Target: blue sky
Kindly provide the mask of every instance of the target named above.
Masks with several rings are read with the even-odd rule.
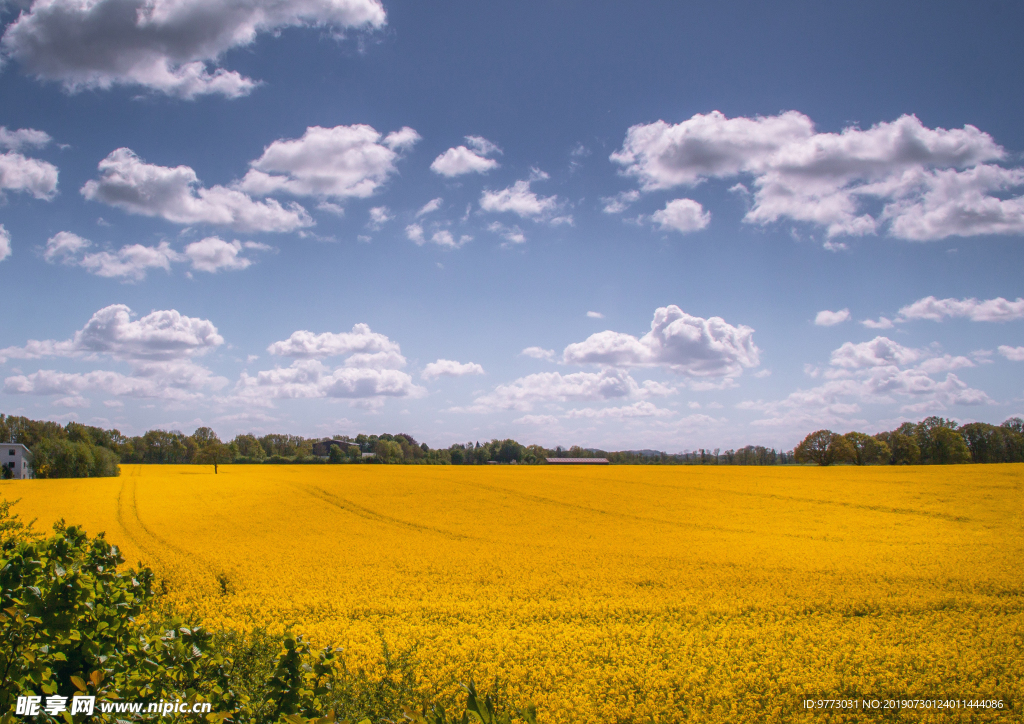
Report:
[[[679,450],[757,444],[788,448],[813,429],[879,431],[929,414],[994,423],[1024,411],[1024,303],[1020,279],[1024,235],[1021,6],[1010,2],[823,5],[812,3],[519,3],[220,0],[51,0],[2,3],[0,90],[0,276],[3,280],[0,408],[9,413],[117,427],[126,433],[210,425],[224,437],[247,431],[316,435],[403,430],[433,445],[510,436],[529,443]]]

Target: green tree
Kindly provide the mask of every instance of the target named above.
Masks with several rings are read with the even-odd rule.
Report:
[[[796,460],[801,463],[812,462],[822,466],[826,466],[843,462],[854,462],[856,455],[854,448],[846,438],[826,429],[822,429],[809,434],[795,449]]]
[[[403,453],[400,444],[391,440],[378,439],[374,448],[374,452],[379,462],[384,463],[397,463],[403,461]]]
[[[912,436],[896,431],[877,434],[876,439],[887,444],[890,450],[890,463],[894,465],[918,465],[921,460],[921,452],[915,440]]]
[[[851,445],[854,452],[854,462],[859,465],[889,464],[891,453],[886,443],[860,432],[850,432],[844,436]]]
[[[216,439],[208,442],[198,451],[194,459],[195,464],[204,464],[213,465],[215,474],[218,472],[218,465],[232,461],[233,457],[229,447]]]

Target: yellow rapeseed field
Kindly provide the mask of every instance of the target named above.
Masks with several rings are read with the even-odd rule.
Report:
[[[129,562],[149,564],[166,583],[168,601],[214,627],[292,629],[318,643],[344,646],[350,664],[378,667],[382,639],[395,650],[417,647],[423,697],[449,699],[471,675],[486,688],[498,677],[514,701],[534,700],[545,722],[1021,721],[1024,690],[1024,465],[874,468],[608,467],[220,466],[125,466],[117,479],[3,481],[0,497],[22,500],[15,510],[46,525],[61,516],[119,544]],[[803,708],[805,700],[1002,700],[1009,710],[811,712]]]

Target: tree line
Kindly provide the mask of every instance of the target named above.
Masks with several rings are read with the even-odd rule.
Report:
[[[21,442],[33,452],[32,466],[35,477],[96,477],[119,475],[118,463],[181,464],[399,464],[544,464],[548,458],[606,458],[612,464],[691,465],[888,464],[931,464],[1024,462],[1024,422],[1015,416],[997,426],[978,422],[961,425],[952,420],[934,416],[874,435],[854,431],[842,435],[825,429],[812,432],[791,452],[753,445],[735,449],[701,449],[675,454],[650,449],[610,451],[595,448],[526,446],[511,438],[459,443],[435,450],[406,433],[309,438],[285,434],[240,434],[225,443],[210,427],[198,427],[190,436],[180,431],[151,430],[139,436],[126,436],[116,429],[110,430],[69,421],[66,425],[0,414],[0,441]],[[314,455],[315,444],[333,440],[343,444],[331,446],[327,456]]]
[[[1011,417],[998,426],[979,422],[960,425],[954,420],[933,416],[916,423],[906,422],[894,430],[879,433],[873,436],[858,432],[851,432],[843,435],[824,429],[811,433],[795,448],[794,456],[797,463],[813,463],[824,466],[835,464],[883,465],[947,464],[1024,462],[1024,420],[1018,417]]]

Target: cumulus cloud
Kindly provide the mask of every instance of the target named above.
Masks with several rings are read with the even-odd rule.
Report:
[[[425,390],[414,383],[407,373],[393,369],[378,369],[363,367],[338,367],[332,370],[318,360],[296,360],[289,367],[257,372],[253,377],[244,371],[234,393],[239,397],[255,401],[270,398],[284,399],[291,398],[338,398],[354,400],[393,397],[402,398],[424,396]]]
[[[307,0],[291,3],[271,0],[81,0],[33,0],[2,36],[3,53],[16,59],[26,72],[40,79],[59,81],[70,91],[88,88],[109,88],[115,85],[138,86],[177,97],[190,98],[206,94],[219,94],[232,98],[248,94],[258,83],[235,72],[217,67],[218,60],[230,49],[252,44],[258,34],[274,33],[293,26],[320,26],[339,32],[354,28],[377,29],[386,23],[385,11],[378,0]]]
[[[275,342],[266,349],[272,355],[304,359],[323,358],[356,354],[389,353],[400,354],[400,346],[385,335],[373,332],[367,324],[359,323],[354,325],[350,332],[316,334],[306,330],[295,331],[287,340]]]
[[[529,411],[536,402],[563,402],[575,400],[605,401],[668,394],[673,390],[650,382],[639,384],[627,373],[621,370],[605,369],[598,372],[581,372],[563,375],[557,372],[539,373],[520,378],[510,383],[497,386],[492,392],[477,397],[471,406],[463,408],[453,408],[453,411],[474,412],[488,412],[496,410],[510,410]]]
[[[451,232],[446,229],[439,229],[433,232],[428,240],[422,224],[415,223],[407,226],[405,230],[407,238],[419,246],[421,246],[429,241],[445,249],[452,250],[457,249],[469,242],[474,238],[468,235],[462,235],[457,239]]]
[[[86,182],[81,191],[85,198],[117,207],[130,213],[163,218],[174,223],[191,224],[203,223],[228,226],[245,231],[286,232],[309,226],[313,223],[305,209],[296,203],[283,205],[275,200],[256,201],[241,191],[220,186],[202,187],[194,170],[189,166],[165,167],[146,163],[128,148],[120,148],[108,155],[98,166],[102,178]]]
[[[182,401],[196,399],[204,388],[220,389],[228,382],[192,360],[223,344],[223,339],[209,320],[185,316],[174,310],[155,311],[134,321],[129,306],[117,304],[106,307],[96,312],[81,330],[68,340],[30,340],[26,345],[0,350],[0,360],[57,357],[92,359],[103,356],[129,363],[132,369],[129,375],[114,371],[96,370],[84,373],[68,373],[51,370],[15,375],[5,379],[3,391],[13,394],[64,395],[77,397],[87,392],[99,392],[119,396]]]
[[[890,329],[894,327],[894,322],[886,317],[882,316],[877,320],[866,319],[859,323],[870,329]]]
[[[122,303],[101,308],[71,339],[63,341],[46,340],[42,341],[31,340],[23,347],[9,347],[0,351],[0,361],[8,358],[33,359],[44,357],[90,357],[96,355],[106,355],[118,360],[138,362],[162,362],[186,359],[204,354],[223,344],[224,340],[209,320],[182,315],[176,310],[156,311],[133,321],[131,309]]]
[[[188,244],[181,254],[171,248],[169,242],[163,241],[153,248],[138,244],[127,245],[116,251],[84,252],[92,246],[92,242],[73,233],[64,231],[48,239],[42,256],[48,262],[79,266],[98,276],[122,279],[133,282],[142,281],[150,269],[158,268],[169,272],[173,263],[190,261],[193,270],[214,273],[221,270],[235,270],[247,268],[253,263],[251,259],[242,256],[243,249],[267,251],[272,247],[255,242],[225,241],[217,237],[210,237]]]
[[[640,195],[639,191],[633,190],[622,192],[613,197],[602,197],[603,209],[603,213],[613,214],[617,214],[621,213],[633,203],[639,199]]]
[[[505,241],[501,246],[505,248],[525,243],[526,239],[525,235],[518,225],[514,225],[509,227],[499,222],[493,222],[487,226],[488,230],[502,237]]]
[[[443,202],[442,198],[438,197],[429,201],[415,213],[416,218],[420,217],[438,210],[441,206]]]
[[[596,364],[614,367],[650,367],[659,366],[693,377],[736,377],[743,369],[759,365],[759,351],[752,339],[753,329],[744,325],[732,326],[719,317],[706,319],[686,314],[676,304],[656,309],[649,333],[639,338],[623,333],[608,331],[593,334],[584,341],[568,345],[563,352],[563,361],[572,364]]]
[[[450,148],[436,158],[432,163],[430,167],[433,172],[447,177],[451,177],[471,173],[485,173],[500,166],[498,162],[488,156],[495,153],[501,153],[501,149],[486,139],[478,136],[466,136],[466,141],[471,148],[462,145]]]
[[[551,217],[559,208],[560,204],[557,196],[539,196],[531,190],[531,183],[536,180],[548,179],[548,175],[535,169],[532,174],[530,179],[517,181],[511,186],[498,191],[485,190],[482,194],[480,201],[481,208],[487,212],[499,213],[508,212],[514,213],[522,218],[555,220]],[[571,219],[570,217],[558,217],[558,219]]]
[[[484,374],[484,370],[481,365],[474,363],[460,363],[456,361],[443,359],[438,359],[437,361],[427,364],[420,376],[426,380],[431,380],[442,376],[455,377],[459,377],[469,375],[480,375]]]
[[[20,129],[12,131],[3,126],[0,126],[0,148],[5,148],[10,150],[19,151],[26,147],[42,147],[48,145],[52,140],[48,133],[34,129]]]
[[[532,346],[524,349],[520,354],[532,358],[544,360],[552,360],[554,357],[554,350],[549,350],[536,346]]]
[[[1012,347],[1005,345],[1000,345],[998,348],[998,352],[1007,359],[1011,361],[1024,361],[1024,346],[1018,347]]]
[[[791,426],[855,424],[864,404],[902,404],[901,411],[916,414],[926,410],[941,411],[952,405],[968,405],[989,404],[993,402],[985,392],[972,388],[950,371],[977,365],[966,357],[938,353],[935,349],[912,349],[880,336],[868,342],[858,343],[847,342],[832,352],[829,367],[823,374],[827,382],[807,390],[798,390],[779,402],[749,401],[739,404],[740,408],[764,412],[766,417],[751,424],[763,426]],[[945,379],[932,378],[945,372]],[[820,373],[814,367],[812,377]]]
[[[658,417],[666,417],[675,414],[671,410],[660,408],[647,401],[639,401],[631,405],[598,409],[592,408],[572,409],[566,412],[566,417],[571,419],[622,420],[628,419]]]
[[[923,320],[942,321],[948,318],[965,318],[972,321],[1001,322],[1012,321],[1024,318],[1024,299],[1018,298],[1014,301],[1009,301],[1001,297],[987,300],[979,300],[974,298],[962,299],[947,298],[939,299],[930,295],[898,310],[901,320]]]
[[[961,129],[926,128],[915,116],[904,115],[894,121],[879,123],[866,130],[851,126],[838,133],[818,133],[808,116],[792,111],[769,117],[729,118],[717,111],[672,125],[662,121],[630,127],[621,149],[610,156],[612,161],[621,165],[625,174],[636,178],[645,191],[695,185],[709,178],[752,177],[755,190],[745,221],[761,225],[787,219],[823,227],[829,236],[875,234],[884,223],[892,236],[923,241],[957,235],[1020,233],[1024,228],[1024,202],[1021,197],[1000,198],[1007,190],[1024,185],[1024,171],[991,165],[1006,158],[1006,152],[988,135],[969,125]],[[884,210],[874,217],[863,209],[862,198],[885,201]]]
[[[14,151],[10,151],[0,155],[0,195],[4,191],[28,192],[37,199],[46,200],[52,199],[56,193],[58,180],[58,168],[48,162],[26,157]]]
[[[421,138],[417,132],[408,127],[384,137],[370,125],[357,124],[352,126],[308,127],[301,138],[274,141],[251,165],[251,169],[237,185],[240,190],[260,196],[283,192],[299,196],[329,197],[338,199],[353,198],[366,198],[372,195],[397,171],[396,166],[400,153],[415,144]]]
[[[180,260],[180,255],[172,249],[167,241],[162,241],[155,247],[149,247],[139,244],[126,245],[116,252],[102,251],[84,255],[77,263],[90,272],[98,276],[112,278],[123,278],[129,281],[141,281],[149,270],[155,268],[170,272],[171,263]]]
[[[849,309],[845,309],[835,312],[827,310],[818,311],[814,323],[818,326],[833,326],[849,320],[851,316]]]
[[[12,255],[11,240],[10,235],[2,224],[0,224],[0,262]]]
[[[589,318],[598,319],[604,319],[604,314],[594,311],[588,311],[585,315]]]
[[[663,231],[674,230],[684,234],[701,230],[707,227],[711,218],[710,212],[705,211],[700,203],[688,198],[669,201],[664,209],[656,211],[651,217],[654,222],[659,224]]]
[[[243,249],[266,251],[271,249],[268,245],[249,241],[243,243],[237,240],[227,242],[215,236],[190,243],[184,248],[184,256],[189,259],[194,270],[213,273],[223,270],[238,270],[247,268],[254,262],[250,259],[242,256]]]
[[[370,219],[367,226],[374,230],[378,230],[386,223],[394,218],[387,206],[372,207],[369,211],[369,215]]]

